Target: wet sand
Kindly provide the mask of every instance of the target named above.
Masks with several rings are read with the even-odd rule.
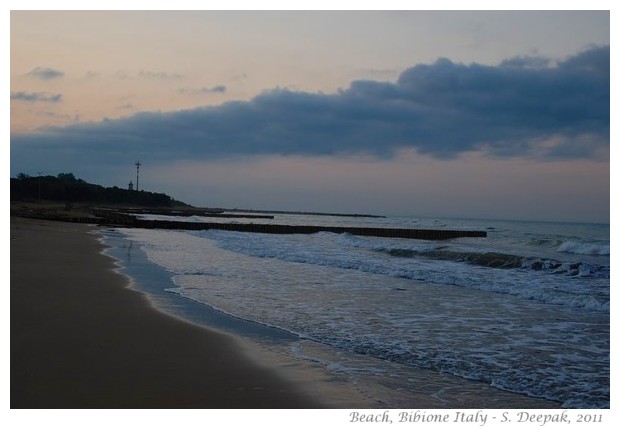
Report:
[[[155,310],[144,295],[127,287],[129,279],[113,271],[115,266],[112,259],[100,253],[103,247],[93,235],[87,233],[93,226],[11,217],[10,273],[11,323],[11,379],[10,396],[11,408],[317,408],[325,406],[274,372],[247,358],[231,337],[181,321]]]

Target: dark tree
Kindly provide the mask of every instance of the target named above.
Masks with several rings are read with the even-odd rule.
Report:
[[[106,187],[88,183],[81,179],[76,178],[72,173],[60,173],[57,177],[51,176],[44,176],[30,177],[20,172],[16,179],[11,178],[11,201],[28,200],[38,200],[59,201],[69,203],[77,202],[107,204],[116,204],[151,207],[189,206],[186,204],[175,200],[166,194],[146,191],[132,191],[115,187]]]

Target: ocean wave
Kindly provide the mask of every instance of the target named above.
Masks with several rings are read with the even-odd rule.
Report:
[[[600,284],[608,284],[609,268],[581,262],[571,263],[490,252],[469,252],[452,250],[444,243],[416,242],[406,245],[397,240],[398,245],[386,246],[386,240],[365,239],[330,233],[320,233],[312,236],[298,237],[294,236],[282,237],[265,234],[254,234],[249,241],[246,234],[224,231],[205,231],[192,234],[214,239],[220,248],[256,257],[343,269],[356,270],[369,273],[432,283],[451,285],[522,297],[547,303],[599,311],[609,311],[609,294]],[[351,246],[362,248],[358,251],[352,251]]]
[[[509,253],[463,250],[465,244],[373,239],[327,233],[305,236],[279,236],[214,230],[188,233],[135,230],[129,232],[151,258],[174,274],[177,287],[169,291],[210,305],[236,317],[287,330],[317,342],[413,367],[424,367],[470,379],[481,380],[499,388],[561,401],[565,407],[586,408],[606,406],[608,397],[608,332],[604,329],[609,312],[609,281],[580,275],[549,275],[548,271],[571,269],[570,263],[563,268],[554,261],[520,257]],[[582,263],[578,268],[584,274],[601,268]],[[450,286],[493,292],[488,294],[472,293]],[[525,300],[507,299],[497,294],[510,294]],[[464,255],[474,262],[451,260]],[[394,277],[425,282],[395,281]],[[607,312],[575,311],[575,308]]]
[[[552,248],[556,248],[563,243],[562,240],[550,238],[535,238],[527,241],[527,246],[537,247]]]
[[[339,239],[342,245],[366,249],[400,258],[420,258],[430,260],[450,261],[489,268],[506,269],[521,269],[557,275],[604,278],[609,278],[609,266],[596,264],[584,261],[560,261],[555,259],[542,257],[526,256],[489,250],[469,248],[465,249],[453,248],[449,245],[423,242],[398,243],[361,238],[350,235],[344,235]],[[576,253],[588,255],[605,255],[605,251],[609,252],[609,247],[601,244],[595,246],[574,242],[575,244],[566,245],[566,249],[574,249]],[[555,246],[572,242],[564,242],[552,239],[537,239],[533,244],[537,246]]]
[[[560,244],[557,250],[557,252],[584,255],[610,255],[610,244],[583,242],[570,240],[564,242]]]
[[[463,262],[474,265],[491,268],[510,269],[526,269],[554,274],[563,274],[571,276],[588,276],[606,278],[609,274],[609,267],[599,266],[584,262],[565,262],[544,258],[535,258],[495,252],[473,252],[438,249],[424,251],[402,248],[378,249],[378,251],[397,257],[422,258],[459,262]]]

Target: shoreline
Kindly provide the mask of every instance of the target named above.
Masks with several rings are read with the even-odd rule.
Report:
[[[285,378],[301,385],[315,396],[325,398],[333,408],[407,408],[414,407],[430,409],[473,408],[560,408],[559,402],[536,398],[495,388],[483,382],[469,380],[449,374],[443,374],[427,369],[410,367],[338,349],[301,337],[289,331],[240,318],[223,312],[209,305],[171,292],[179,286],[172,279],[173,274],[151,261],[140,246],[132,246],[132,242],[121,231],[101,230],[102,240],[109,246],[105,253],[117,259],[123,272],[136,280],[136,287],[150,297],[156,308],[175,317],[232,335],[248,350],[248,355],[260,362],[266,362],[283,374]],[[386,374],[378,376],[377,371],[381,372],[390,367]],[[346,368],[356,368],[353,372],[341,371]]]
[[[334,358],[334,350],[316,343],[289,339],[269,343],[248,338],[243,329],[230,331],[211,324],[187,321],[173,311],[162,309],[141,286],[145,279],[127,274],[124,261],[105,249],[111,249],[95,226],[11,217],[11,408],[286,408],[443,408],[561,408],[558,403],[503,391],[484,384],[422,369],[411,369],[411,377],[416,380],[416,390],[409,392],[385,384],[385,380],[377,376],[353,380],[330,371],[321,363]],[[367,358],[338,351],[336,358],[364,366]],[[293,346],[304,351],[304,359],[290,351]]]
[[[11,217],[11,352],[11,408],[284,408],[322,408],[327,407],[268,368],[261,366],[246,356],[232,337],[173,318],[153,308],[144,294],[128,288],[129,280],[117,272],[114,260],[102,253],[104,246],[87,232],[93,230],[92,226]]]

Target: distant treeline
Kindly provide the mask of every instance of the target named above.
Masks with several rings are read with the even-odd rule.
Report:
[[[80,202],[89,203],[154,207],[190,207],[186,204],[175,200],[166,194],[152,192],[123,189],[116,187],[106,187],[89,183],[76,177],[71,173],[62,173],[57,176],[40,176],[32,177],[22,173],[11,179],[11,201],[33,201],[40,200],[76,203]]]

